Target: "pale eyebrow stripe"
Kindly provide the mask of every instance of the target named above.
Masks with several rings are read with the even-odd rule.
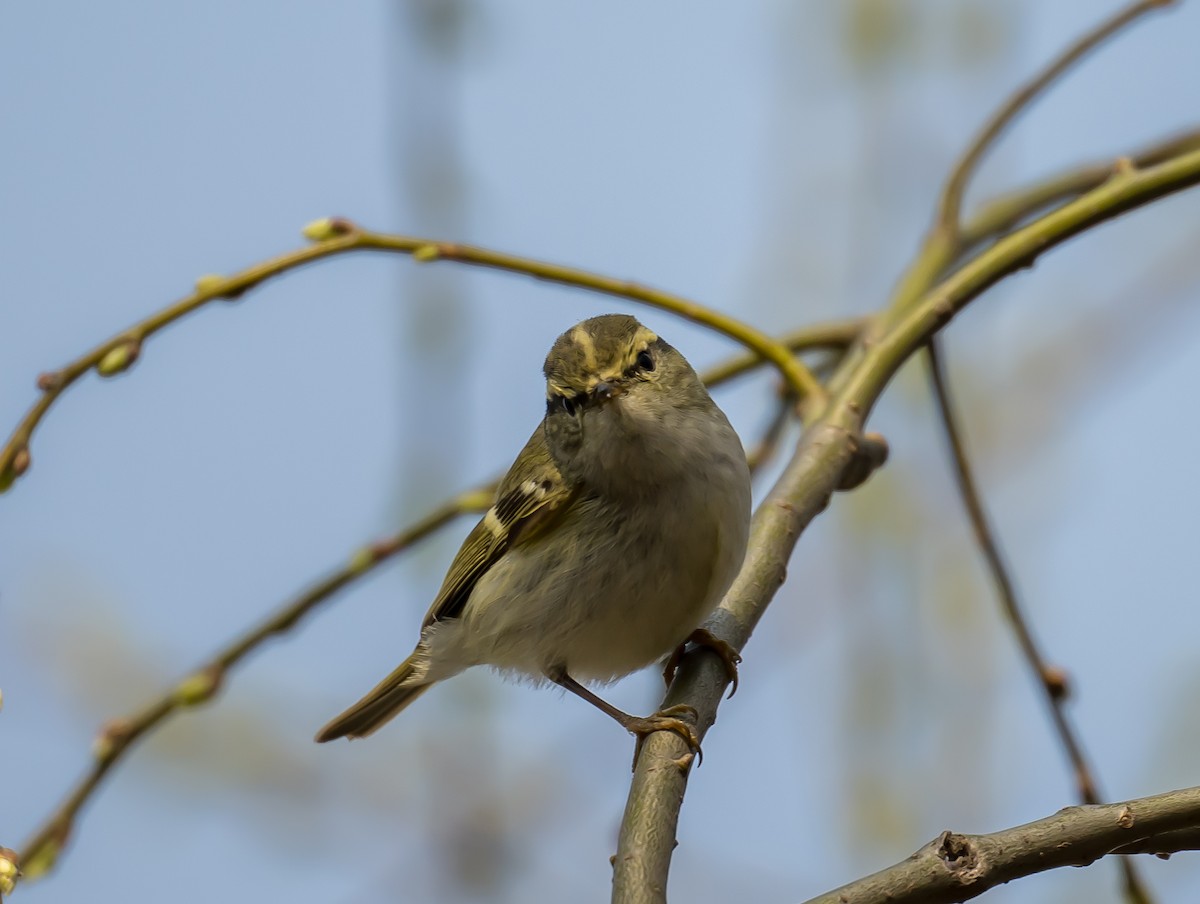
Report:
[[[572,342],[579,347],[584,356],[584,366],[589,371],[595,371],[597,367],[595,342],[592,336],[581,326],[577,326],[572,331],[570,337]]]

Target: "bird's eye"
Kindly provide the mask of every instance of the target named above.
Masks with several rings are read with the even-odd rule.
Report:
[[[655,367],[655,362],[648,350],[644,350],[637,355],[636,362],[637,369],[648,372],[653,371]]]
[[[564,395],[555,394],[548,399],[547,404],[547,414],[553,414],[556,410],[560,410],[573,417],[576,409],[573,401]]]

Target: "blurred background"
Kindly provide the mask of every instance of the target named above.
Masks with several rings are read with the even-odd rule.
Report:
[[[0,31],[0,198],[0,425],[6,434],[36,397],[33,379],[183,294],[202,273],[227,273],[301,244],[299,228],[320,215],[345,214],[372,228],[467,241],[662,285],[775,331],[879,307],[925,230],[940,179],[980,122],[1016,84],[1117,4],[982,0],[849,0],[838,2],[507,4],[494,1],[114,3],[13,4]],[[97,727],[143,703],[356,549],[505,467],[542,414],[540,362],[555,335],[582,317],[630,306],[510,276],[359,255],[294,272],[233,304],[216,304],[150,340],[133,372],[104,384],[90,375],[63,397],[34,438],[32,470],[0,502],[0,843],[17,848],[85,768]],[[407,651],[468,519],[355,586],[237,671],[216,704],[176,717],[121,764],[85,813],[54,877],[18,891],[22,901],[264,901],[605,901],[633,742],[579,701],[472,672],[438,688],[369,742],[315,746],[312,732],[382,677]],[[1040,817],[1074,801],[1074,785],[967,534],[919,365],[902,373],[871,422],[891,439],[893,461],[861,491],[841,496],[802,538],[785,586],[746,652],[740,695],[723,707],[684,807],[670,888],[672,900],[795,902],[903,858],[943,829],[986,832]],[[947,331],[949,362],[982,482],[1039,638],[1076,687],[1073,713],[1109,798],[1133,797],[1200,783],[1195,528],[1200,482],[1188,468],[1200,441],[1187,401],[1200,379],[1199,193],[1139,212],[1060,249],[978,301]],[[1107,159],[1196,123],[1200,5],[1147,19],[1086,63],[1027,116],[988,161],[969,202],[1083,160]],[[1114,864],[1033,877],[989,894],[988,902],[1119,901]],[[775,379],[765,372],[718,395],[749,445],[766,425]],[[1186,855],[1141,864],[1162,902],[1200,898],[1200,862]],[[654,311],[636,312],[702,367],[735,351],[727,342]],[[612,688],[611,700],[635,712],[656,707],[662,682],[652,669]]]

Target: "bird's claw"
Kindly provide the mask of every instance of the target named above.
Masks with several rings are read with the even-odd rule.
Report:
[[[731,698],[738,688],[739,681],[737,665],[742,661],[742,657],[732,645],[714,635],[706,629],[698,628],[681,644],[673,651],[664,666],[663,677],[668,688],[673,681],[675,674],[689,642],[712,651],[721,659],[727,678],[731,685],[729,696]]]
[[[675,733],[687,743],[690,752],[696,756],[698,767],[702,759],[700,740],[695,727],[698,722],[698,714],[695,708],[686,704],[677,704],[645,717],[632,717],[622,725],[637,738],[633,760],[633,768],[635,768],[647,735],[660,731],[669,731]]]

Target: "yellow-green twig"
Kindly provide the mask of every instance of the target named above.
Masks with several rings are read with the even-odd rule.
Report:
[[[1126,159],[1117,162],[1103,184],[1003,237],[907,306],[893,306],[878,320],[878,336],[872,338],[872,361],[879,366],[858,369],[849,382],[831,388],[834,394],[864,392],[873,399],[904,361],[936,331],[972,300],[1015,270],[1031,267],[1042,253],[1093,227],[1160,198],[1200,183],[1200,150],[1194,150],[1141,170]]]
[[[29,467],[31,436],[49,409],[68,387],[93,368],[102,376],[112,376],[127,370],[140,356],[144,342],[160,330],[214,300],[235,299],[269,279],[313,262],[355,251],[380,251],[410,254],[417,262],[452,260],[469,265],[498,269],[631,300],[666,310],[729,336],[778,369],[785,381],[813,412],[819,410],[826,394],[810,370],[782,344],[748,324],[672,293],[600,274],[466,245],[362,230],[345,219],[327,219],[309,225],[304,232],[315,244],[257,264],[230,277],[210,275],[199,278],[194,292],[99,345],[58,370],[42,374],[36,383],[42,392],[0,450],[0,493],[9,488]]]
[[[21,847],[18,860],[22,880],[34,879],[52,869],[82,807],[90,799],[108,772],[137,741],[177,711],[212,700],[221,687],[230,670],[268,638],[288,631],[302,618],[341,589],[454,520],[458,515],[485,510],[492,500],[492,489],[489,485],[458,495],[403,531],[359,550],[350,560],[215,655],[207,663],[139,711],[107,723],[94,741],[91,767],[39,829]]]
[[[853,460],[853,448],[865,418],[898,368],[955,314],[996,282],[1082,231],[1163,196],[1200,183],[1200,151],[1194,151],[1142,170],[1120,166],[1104,184],[996,242],[906,309],[886,312],[848,353],[829,382],[831,397],[824,413],[809,424],[790,463],[755,514],[746,564],[707,626],[715,635],[742,650],[785,575],[787,564],[800,533],[827,504]],[[663,901],[675,832],[689,772],[684,741],[672,733],[660,732],[647,738],[638,762],[624,814],[614,865],[614,899],[629,902]],[[687,704],[698,712],[697,729],[702,741],[715,716],[729,679],[713,657],[684,657],[664,705]]]
[[[1010,227],[1023,217],[1054,201],[1086,191],[1106,176],[1085,167],[1064,175],[1061,184],[1035,186],[1027,197],[1013,196],[1016,206],[1005,211],[994,208],[964,227],[961,221],[962,199],[968,184],[983,157],[1003,132],[1037,97],[1091,50],[1151,10],[1169,5],[1174,0],[1139,0],[1093,28],[1048,64],[1044,69],[1011,95],[988,119],[955,163],[942,188],[936,207],[934,222],[919,251],[898,282],[891,301],[893,309],[909,306],[946,273],[949,267],[977,243]],[[1153,157],[1140,162],[1145,166],[1166,159]],[[1167,152],[1172,157],[1183,149],[1176,146]]]
[[[221,650],[175,686],[137,712],[108,722],[94,744],[92,766],[17,854],[0,849],[0,862],[21,863],[21,877],[28,881],[52,869],[83,807],[96,791],[107,774],[136,742],[178,711],[213,699],[231,670],[269,638],[287,632],[320,605],[374,569],[453,521],[459,515],[484,511],[493,499],[494,483],[455,496],[410,527],[386,539],[362,546],[349,560]],[[795,331],[779,341],[796,352],[820,348],[845,348],[861,328],[861,321],[848,320]],[[711,389],[764,364],[756,355],[743,355],[718,364],[701,375]],[[791,407],[785,405],[771,422],[758,448],[761,457],[767,457],[782,430]],[[6,879],[0,867],[0,882]]]
[[[1138,0],[1097,25],[1069,46],[1044,69],[1015,91],[991,116],[970,143],[955,165],[945,183],[938,205],[935,227],[952,235],[958,232],[963,194],[980,161],[1007,127],[1041,94],[1072,66],[1105,41],[1147,13],[1172,4],[1173,0]]]
[[[1112,175],[1113,163],[1109,160],[1075,167],[1010,193],[987,201],[963,224],[959,237],[959,252],[964,254],[980,244],[999,235],[1056,203],[1067,201],[1104,183]],[[1200,149],[1200,130],[1190,130],[1148,146],[1127,156],[1135,168],[1146,168],[1193,150]]]

